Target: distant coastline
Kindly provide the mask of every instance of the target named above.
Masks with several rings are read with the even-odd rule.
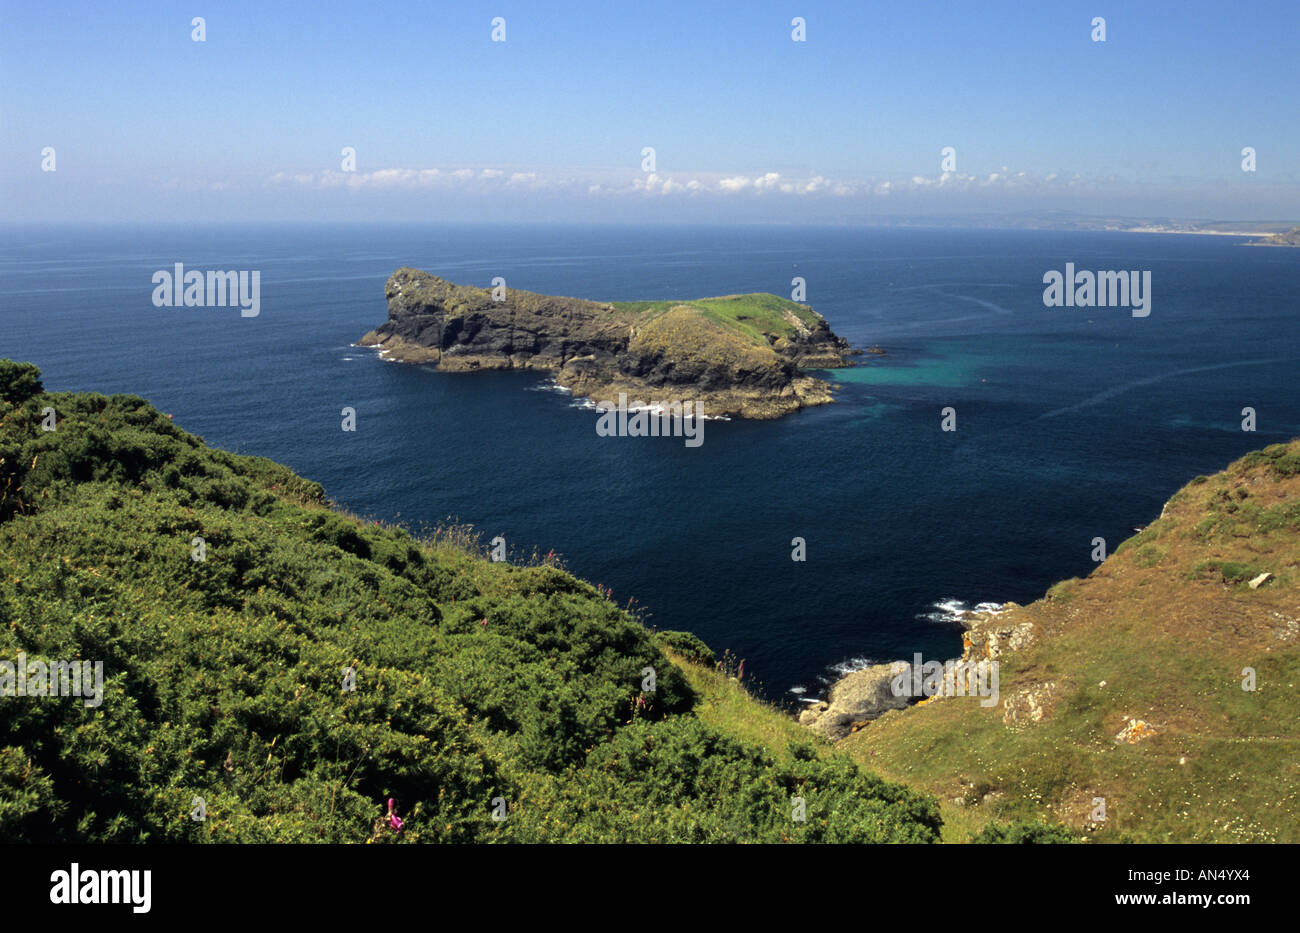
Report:
[[[1213,229],[1173,229],[1155,226],[1157,227],[1137,227],[1118,232],[1135,233],[1148,233],[1194,235],[1242,237],[1267,237],[1275,235],[1272,231],[1229,231]]]
[[[1245,245],[1252,246],[1283,247],[1295,247],[1300,246],[1300,226],[1296,226],[1283,233],[1272,234],[1251,242]]]
[[[1184,218],[1153,216],[1093,215],[1064,211],[1047,210],[1010,213],[895,217],[886,215],[857,219],[863,226],[891,229],[981,229],[998,230],[1192,234],[1240,237],[1270,237],[1287,234],[1300,226],[1300,218],[1273,220],[1232,220],[1208,218]],[[854,219],[846,218],[849,225],[854,225]]]

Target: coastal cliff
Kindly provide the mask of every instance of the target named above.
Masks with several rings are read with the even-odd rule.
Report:
[[[417,269],[400,268],[387,281],[388,321],[360,338],[359,345],[378,347],[386,358],[405,362],[434,364],[440,371],[461,372],[489,369],[528,369],[554,372],[557,384],[593,401],[616,400],[619,393],[644,402],[697,401],[709,415],[767,419],[832,401],[831,385],[805,371],[848,366],[855,352],[809,307],[769,294],[733,295],[687,301],[601,302],[508,289],[495,297],[492,290],[456,284]]]
[[[999,664],[993,700],[941,693],[912,704],[889,691],[890,664],[850,674],[834,685],[824,708],[804,712],[804,723],[862,764],[939,797],[947,822],[973,832],[990,820],[1048,819],[1103,840],[1153,842],[1300,842],[1299,716],[1294,705],[1300,678],[1300,440],[1249,453],[1217,475],[1196,477],[1168,500],[1159,517],[1115,549],[1088,577],[1060,582],[1035,602],[965,615],[961,662]]]

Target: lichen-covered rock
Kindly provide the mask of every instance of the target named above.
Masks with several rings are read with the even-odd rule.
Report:
[[[1143,720],[1133,718],[1126,719],[1124,727],[1115,735],[1115,741],[1131,744],[1135,744],[1158,734],[1157,730],[1149,723]]]
[[[1020,726],[1041,722],[1048,712],[1051,703],[1058,691],[1058,686],[1054,680],[1019,688],[1003,701],[1004,712],[1003,717],[1006,724],[1010,726]]]

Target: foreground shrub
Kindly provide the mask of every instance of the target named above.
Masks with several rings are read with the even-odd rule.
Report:
[[[0,361],[0,660],[47,664],[80,659],[102,665],[102,704],[87,705],[83,696],[0,696],[0,840],[58,842],[876,841],[933,841],[939,825],[934,801],[866,775],[845,760],[802,755],[787,764],[703,726],[693,715],[695,695],[646,630],[591,586],[552,566],[522,568],[493,562],[443,541],[418,542],[405,530],[364,523],[326,508],[323,489],[270,461],[212,450],[135,396],[43,394],[36,368]],[[695,636],[670,632],[670,646],[694,658],[713,658]],[[40,409],[56,408],[57,430],[41,431]],[[791,799],[805,797],[807,821],[791,820]],[[645,688],[644,668],[656,671],[654,690]],[[386,814],[391,797],[402,829]]]

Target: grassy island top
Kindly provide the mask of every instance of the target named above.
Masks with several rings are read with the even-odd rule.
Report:
[[[760,338],[765,334],[792,336],[798,329],[795,322],[790,320],[791,315],[801,324],[808,328],[816,327],[823,319],[820,314],[805,305],[768,293],[751,293],[678,301],[611,302],[615,310],[647,316],[657,316],[678,307],[690,308],[706,319],[741,332],[750,337]]]

